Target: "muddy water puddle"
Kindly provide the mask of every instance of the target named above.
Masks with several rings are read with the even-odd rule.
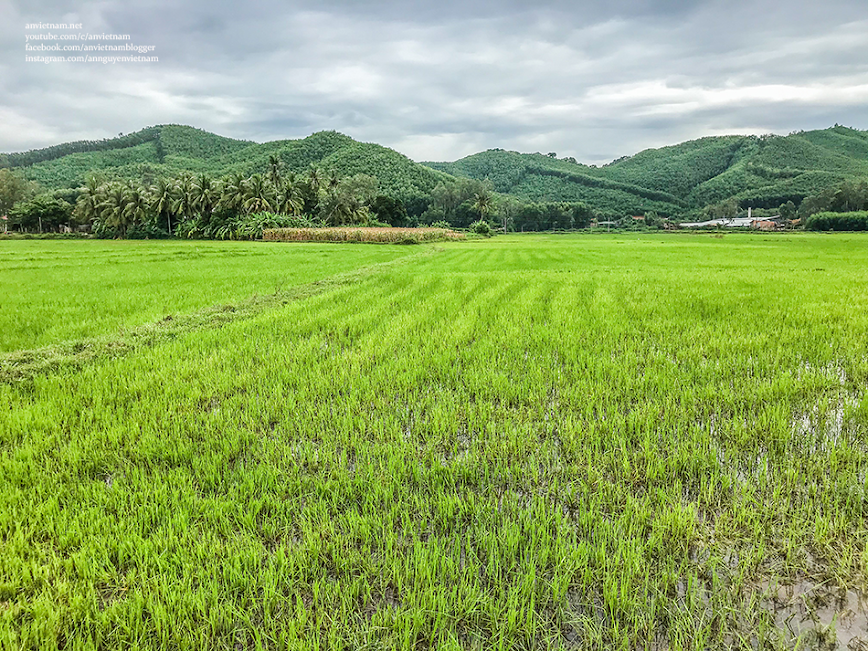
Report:
[[[784,636],[807,644],[808,648],[868,651],[868,595],[857,590],[833,588],[823,584],[802,581],[791,585],[768,584],[759,586],[760,607],[774,614],[775,623]]]

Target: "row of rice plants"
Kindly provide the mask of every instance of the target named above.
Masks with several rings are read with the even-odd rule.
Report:
[[[824,622],[780,626],[769,601],[769,586],[810,582],[814,590],[864,590],[868,573],[868,403],[862,390],[868,378],[865,253],[856,241],[826,240],[818,250],[782,242],[729,244],[707,239],[540,239],[454,246],[219,330],[191,333],[153,349],[17,386],[1,386],[0,465],[0,643],[11,648],[481,648],[788,648],[817,646]],[[807,263],[828,269],[823,286],[812,286],[791,270]]]
[[[45,346],[62,342],[118,333],[146,323],[220,304],[231,304],[257,294],[271,294],[336,274],[404,257],[409,253],[404,247],[365,247],[337,252],[332,246],[309,244],[299,248],[248,242],[187,241],[91,241],[0,241],[0,276],[4,282],[0,313],[0,353]]]

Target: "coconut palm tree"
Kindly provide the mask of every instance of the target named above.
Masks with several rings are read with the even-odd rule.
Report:
[[[320,204],[320,215],[324,222],[330,225],[337,226],[362,223],[366,221],[369,215],[369,209],[365,202],[365,197],[358,187],[348,180],[334,184],[329,183],[329,188],[324,194]]]
[[[283,164],[280,158],[274,154],[270,154],[268,160],[268,173],[267,178],[274,188],[279,188],[282,183],[282,170]]]
[[[82,188],[74,210],[74,217],[77,223],[82,224],[86,223],[91,224],[99,218],[100,212],[99,205],[103,199],[102,194],[102,189],[95,176],[91,175],[86,180],[85,184]]]
[[[315,166],[311,166],[308,170],[307,175],[307,184],[311,190],[315,195],[318,194],[323,184],[323,175]]]
[[[237,213],[242,211],[246,192],[244,176],[239,172],[234,172],[223,178],[220,183],[220,195],[219,204],[222,209]]]
[[[188,174],[183,174],[174,184],[174,199],[172,205],[172,211],[183,220],[191,219],[195,215],[194,184],[192,177]]]
[[[244,185],[245,189],[245,198],[242,206],[244,211],[249,214],[266,211],[273,211],[275,200],[273,189],[264,177],[255,173]]]
[[[302,213],[312,215],[318,213],[324,192],[323,185],[324,176],[319,169],[311,165],[302,179],[298,180],[298,185],[303,201]]]
[[[202,173],[193,181],[191,189],[192,195],[192,206],[206,221],[210,221],[210,218],[215,206],[219,199],[219,194],[218,189],[214,181],[207,174]]]
[[[130,224],[143,224],[150,220],[152,214],[151,209],[151,201],[146,190],[137,185],[130,183],[125,189],[125,204],[123,209],[124,229]]]
[[[335,173],[330,173],[327,177],[324,185],[326,190],[329,191],[336,190],[340,183],[340,179],[338,177]]]
[[[163,215],[166,215],[168,233],[171,235],[172,231],[171,221],[172,217],[172,208],[175,198],[173,185],[166,179],[161,177],[157,179],[156,183],[151,189],[151,196],[152,208],[157,218]]]
[[[304,206],[304,202],[300,188],[292,173],[280,183],[277,199],[277,208],[280,213],[292,215],[300,214]]]
[[[121,183],[113,183],[106,188],[101,201],[98,205],[101,224],[105,224],[106,226],[119,229],[122,237],[125,237],[128,223],[125,213],[126,203],[126,189]]]
[[[494,199],[491,193],[484,189],[475,194],[472,208],[480,215],[480,219],[485,221],[490,214],[494,211],[495,204]]]

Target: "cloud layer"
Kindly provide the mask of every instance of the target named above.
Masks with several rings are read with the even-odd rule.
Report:
[[[452,159],[490,147],[571,155],[583,162],[603,162],[644,149],[711,134],[785,132],[843,124],[868,129],[868,58],[864,55],[868,31],[868,7],[863,0],[764,2],[637,0],[580,3],[555,0],[532,5],[514,0],[420,2],[327,0],[306,5],[266,0],[254,3],[138,1],[0,0],[0,80],[0,151],[22,150],[74,139],[107,137],[153,124],[181,122],[233,137],[261,140],[302,137],[321,129],[336,129],[354,137],[391,146],[417,160]],[[159,63],[25,63],[26,22],[83,22],[83,32],[130,34],[133,43],[156,46]]]

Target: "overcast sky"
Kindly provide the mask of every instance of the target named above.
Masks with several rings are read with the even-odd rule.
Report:
[[[868,2],[864,0],[733,1],[647,0],[570,1],[470,0],[320,0],[316,2],[193,0],[182,2],[127,0],[0,0],[0,151],[17,151],[76,139],[109,137],[164,123],[187,124],[232,137],[261,141],[300,137],[331,128],[358,139],[387,145],[417,160],[452,160],[490,147],[570,155],[585,163],[601,163],[645,149],[703,136],[730,133],[782,133],[841,124],[868,129]],[[131,44],[155,46],[156,63],[26,63],[25,45],[25,36],[57,30],[25,30],[31,22],[82,23],[80,33],[129,34]]]

